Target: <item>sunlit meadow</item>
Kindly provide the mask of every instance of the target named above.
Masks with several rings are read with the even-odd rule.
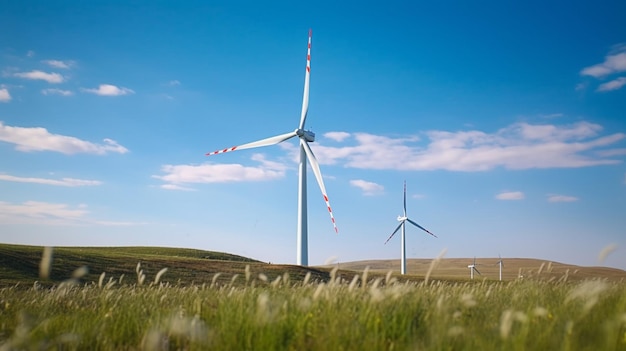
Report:
[[[110,277],[103,273],[97,282],[79,283],[84,270],[78,269],[71,279],[53,287],[44,287],[36,283],[31,287],[14,286],[0,290],[0,350],[81,349],[114,350],[124,349],[165,350],[175,349],[196,350],[210,349],[233,350],[626,350],[626,295],[623,283],[595,280],[568,282],[566,278],[550,281],[521,279],[507,282],[480,281],[452,282],[429,280],[399,282],[389,274],[384,278],[368,278],[368,269],[351,277],[339,276],[335,269],[328,281],[314,281],[309,277],[293,282],[287,273],[270,281],[265,274],[254,274],[248,269],[225,284],[216,273],[211,282],[199,285],[177,285],[160,281],[168,269],[163,269],[152,277],[147,277],[138,263],[134,275]]]

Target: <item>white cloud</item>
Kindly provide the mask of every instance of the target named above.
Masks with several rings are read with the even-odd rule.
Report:
[[[123,87],[118,87],[114,85],[106,84],[100,84],[97,89],[91,89],[83,88],[82,90],[85,92],[91,93],[102,96],[118,96],[132,94],[135,92],[130,89]]]
[[[70,187],[89,186],[95,186],[103,184],[101,181],[90,180],[86,180],[70,178],[63,178],[60,180],[41,178],[25,177],[21,177],[13,176],[6,174],[0,174],[0,180],[16,182],[44,184],[49,185]]]
[[[168,86],[177,86],[181,85],[180,81],[176,80],[172,80],[168,82],[165,84]]]
[[[626,71],[626,52],[622,49],[620,49],[620,52],[617,52],[607,55],[604,62],[591,66],[585,68],[581,71],[581,75],[591,76],[597,78],[601,78],[611,74]]]
[[[626,77],[620,77],[611,81],[601,84],[596,90],[600,92],[617,90],[621,88],[625,85],[626,85]]]
[[[49,83],[61,83],[64,81],[64,77],[60,74],[56,73],[47,73],[42,71],[36,70],[28,72],[22,72],[14,73],[14,76],[21,78],[33,80],[43,80]]]
[[[164,184],[160,186],[163,189],[170,190],[189,191],[195,191],[195,189],[181,186],[173,184]]]
[[[513,191],[515,192],[503,192],[499,194],[496,195],[495,198],[501,200],[521,200],[525,198],[525,196],[523,192],[517,191]]]
[[[384,193],[384,187],[376,183],[358,179],[356,180],[350,180],[349,183],[353,186],[361,189],[364,195],[368,196],[379,195]]]
[[[42,90],[42,94],[47,95],[54,95],[69,96],[73,95],[73,91],[58,89],[54,88],[50,88],[48,89],[44,89]]]
[[[563,195],[553,194],[548,194],[547,201],[550,202],[574,202],[580,200],[576,197]]]
[[[80,205],[72,209],[68,204],[49,203],[34,201],[27,201],[21,204],[14,204],[0,201],[0,223],[30,223],[53,224],[67,224],[74,223],[78,220],[82,219],[88,212],[85,205]]]
[[[103,140],[105,144],[96,144],[73,137],[49,133],[46,128],[36,127],[28,128],[7,126],[0,122],[0,141],[11,143],[16,145],[16,149],[23,152],[40,151],[53,151],[68,154],[84,153],[97,154],[105,154],[110,152],[114,152],[124,154],[129,150],[108,138]]]
[[[344,132],[328,132],[324,134],[324,138],[325,137],[338,142],[341,142],[347,138],[350,137],[350,133]]]
[[[75,62],[70,60],[66,61],[56,60],[43,60],[42,62],[48,65],[56,68],[65,69],[70,69],[75,63]]]
[[[4,103],[11,101],[12,98],[7,88],[0,88],[0,102],[6,102]]]
[[[120,226],[143,225],[149,223],[94,220],[87,217],[89,213],[87,209],[87,205],[81,204],[76,206],[72,206],[67,204],[42,202],[38,201],[27,201],[20,204],[4,202],[0,201],[0,224],[27,224],[50,225],[91,225],[114,226]]]
[[[323,164],[336,164],[342,161],[346,167],[366,169],[476,171],[485,171],[500,167],[509,169],[558,168],[573,168],[622,163],[620,159],[608,159],[597,152],[613,152],[612,145],[626,138],[626,133],[617,133],[605,136],[598,136],[603,128],[599,125],[586,122],[580,122],[567,125],[516,123],[492,133],[474,130],[453,132],[435,130],[427,132],[428,140],[426,145],[421,145],[416,137],[402,138],[394,138],[366,133],[354,133],[349,146],[334,147],[317,144],[314,150],[319,162]]]
[[[626,148],[615,148],[617,149],[604,150],[600,150],[596,153],[600,156],[603,157],[609,157],[626,155]]]
[[[261,163],[260,166],[254,167],[244,166],[240,164],[209,164],[207,163],[199,165],[165,165],[161,167],[161,171],[166,175],[153,175],[154,178],[165,181],[167,184],[161,186],[162,188],[170,190],[193,190],[183,186],[184,184],[217,183],[248,181],[263,181],[283,178],[287,168],[284,164],[266,160],[261,154],[253,154],[252,159]]]

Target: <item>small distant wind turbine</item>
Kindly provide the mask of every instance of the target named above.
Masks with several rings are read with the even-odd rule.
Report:
[[[207,156],[219,154],[232,151],[259,147],[277,144],[296,136],[299,137],[300,151],[299,173],[298,196],[297,244],[297,264],[303,266],[308,266],[308,239],[307,216],[307,184],[306,180],[307,164],[308,159],[322,193],[325,202],[336,234],[338,231],[323,181],[319,165],[308,143],[315,141],[315,135],[312,131],[304,130],[308,110],[309,96],[310,66],[310,58],[312,33],[309,29],[307,56],[303,99],[300,122],[298,128],[291,132],[275,136],[245,144],[211,152],[206,154]]]
[[[476,265],[476,259],[474,256],[474,260],[472,264],[470,265],[468,265],[468,267],[470,271],[470,277],[473,281],[474,277],[474,270],[477,274],[481,275],[481,273],[477,270]]]
[[[406,251],[405,244],[406,240],[405,235],[405,222],[409,221],[408,222],[421,229],[432,236],[437,237],[435,235],[423,227],[418,224],[407,217],[406,208],[406,180],[404,183],[404,200],[403,215],[396,218],[400,223],[398,226],[387,240],[385,244],[391,239],[400,228],[402,228],[401,233],[401,274],[406,274]]]
[[[499,279],[501,282],[502,278],[502,272],[503,262],[501,257],[499,254],[499,259],[497,263],[496,263],[499,267]]]

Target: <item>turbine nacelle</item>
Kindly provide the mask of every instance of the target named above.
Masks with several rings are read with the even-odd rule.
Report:
[[[398,216],[397,219],[397,221],[401,222],[404,221],[405,221],[409,218],[406,216]]]
[[[296,135],[302,138],[303,137],[305,141],[310,142],[314,142],[315,140],[315,133],[311,131],[300,129],[296,129],[295,131]]]

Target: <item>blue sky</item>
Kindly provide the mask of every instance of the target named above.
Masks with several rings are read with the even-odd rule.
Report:
[[[479,6],[447,1],[436,4],[336,2],[299,3],[219,2],[3,2],[0,24],[0,242],[37,245],[106,246],[147,245],[183,247],[229,252],[275,263],[296,263],[297,142],[292,140],[277,145],[206,157],[207,152],[293,131],[299,122],[305,71],[307,34],[312,27],[310,102],[307,125],[317,136],[311,147],[318,159],[340,233],[335,234],[313,173],[309,170],[309,264],[400,257],[399,237],[384,245],[402,211],[402,183],[406,179],[408,217],[438,235],[436,239],[413,227],[407,228],[407,257],[431,259],[447,248],[447,257],[529,257],[583,265],[604,265],[626,269],[626,31],[623,21],[626,2],[484,2]],[[604,248],[614,250],[601,263],[598,256]]]

